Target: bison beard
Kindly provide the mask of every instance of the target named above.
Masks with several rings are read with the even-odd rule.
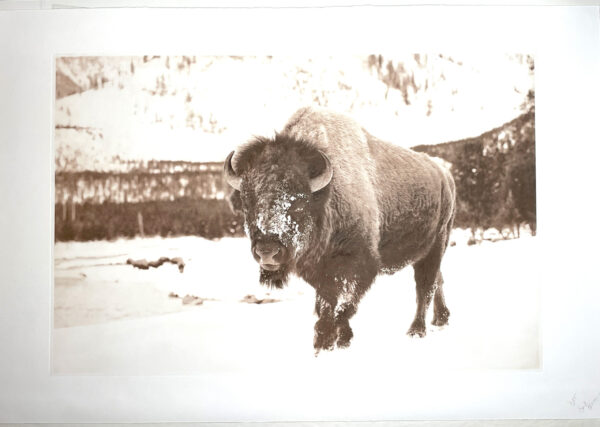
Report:
[[[259,280],[261,284],[270,288],[275,289],[281,289],[287,284],[289,273],[284,265],[279,270],[271,271],[260,268],[260,276]]]
[[[313,344],[316,350],[348,347],[353,336],[349,321],[356,313],[358,304],[378,274],[390,274],[410,264],[414,267],[418,310],[407,334],[422,337],[426,335],[425,316],[432,299],[434,308],[433,325],[442,326],[448,323],[449,311],[445,303],[440,263],[447,246],[455,211],[455,186],[451,175],[427,156],[379,140],[368,133],[352,120],[342,115],[305,107],[296,112],[275,138],[257,138],[231,153],[224,163],[226,181],[236,190],[230,196],[231,206],[244,213],[247,232],[252,241],[255,260],[269,269],[260,268],[260,283],[273,288],[283,288],[290,273],[297,274],[316,290],[315,311],[318,317]]]

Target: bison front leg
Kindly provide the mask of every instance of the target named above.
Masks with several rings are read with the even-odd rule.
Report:
[[[313,345],[317,354],[321,350],[333,350],[337,337],[337,335],[334,318],[334,311],[338,297],[335,294],[335,289],[321,289],[323,288],[317,290],[315,309],[318,319],[315,325],[315,332]]]
[[[370,271],[364,270],[362,274],[350,273],[335,276],[332,283],[326,289],[330,292],[317,291],[317,298],[315,310],[319,318],[315,326],[315,349],[332,349],[336,344],[338,348],[348,348],[353,337],[353,332],[349,323],[350,319],[356,314],[359,302],[374,280],[377,271]]]
[[[341,302],[336,309],[336,323],[337,339],[336,343],[339,348],[346,348],[350,346],[351,339],[353,338],[353,332],[348,321],[356,312],[357,308],[357,304],[353,302]]]
[[[352,282],[346,279],[343,279],[335,311],[335,322],[337,334],[337,341],[336,343],[339,348],[348,348],[353,337],[353,332],[350,326],[349,321],[357,312],[358,305],[362,297],[369,287],[374,279],[374,274],[373,277],[362,281]]]
[[[306,279],[315,288],[317,297],[315,311],[319,318],[315,325],[315,331],[314,346],[317,352],[321,349],[331,350],[336,345],[341,348],[348,347],[353,336],[349,321],[356,312],[359,301],[374,281],[377,274],[378,260],[369,252],[367,243],[358,244],[345,239],[347,246],[344,254],[338,253],[322,260],[321,269],[315,276]],[[347,250],[348,247],[353,248],[353,252]]]
[[[350,285],[348,279],[336,279],[335,285],[331,291],[333,295],[329,297],[325,297],[317,293],[317,299],[315,309],[319,319],[315,325],[315,336],[314,345],[316,350],[324,349],[331,350],[336,345],[340,348],[345,348],[349,347],[353,334],[349,321],[356,313],[358,304],[362,296],[368,288],[371,283],[359,283],[355,282]]]

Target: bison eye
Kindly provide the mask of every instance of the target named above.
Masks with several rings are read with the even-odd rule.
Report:
[[[297,206],[299,207],[291,208],[288,210],[288,214],[291,218],[293,221],[297,221],[300,222],[306,215],[306,207],[304,206]]]
[[[294,204],[293,202],[288,210],[289,213],[298,213],[304,211],[305,205],[304,203],[299,202],[295,202]]]

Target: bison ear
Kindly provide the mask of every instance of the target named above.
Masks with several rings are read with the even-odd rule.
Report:
[[[236,190],[235,190],[231,192],[231,193],[227,199],[228,199],[228,203],[231,210],[234,214],[241,213],[243,213],[243,207],[240,192]]]
[[[329,159],[323,152],[319,151],[321,159],[320,159],[323,165],[318,175],[310,179],[310,188],[313,193],[318,191],[322,189],[327,186],[330,182],[332,178],[333,174],[333,169]]]
[[[231,164],[231,161],[235,151],[232,151],[225,160],[224,165],[224,174],[227,181],[230,186],[239,191],[240,191],[241,187],[241,181],[242,181],[241,177],[237,176]]]

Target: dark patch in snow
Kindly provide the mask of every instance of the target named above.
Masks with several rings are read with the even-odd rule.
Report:
[[[201,305],[206,301],[214,301],[214,299],[204,298],[188,294],[184,296],[183,297],[178,294],[174,292],[169,293],[169,298],[177,298],[182,300],[182,304],[185,305]]]
[[[191,304],[198,305],[202,305],[204,301],[202,298],[197,297],[189,295],[186,295],[182,300],[182,304],[187,305]]]
[[[147,270],[151,267],[155,268],[159,267],[165,263],[171,263],[177,265],[180,272],[183,273],[184,268],[185,264],[182,258],[178,257],[172,258],[165,257],[161,257],[156,261],[148,261],[144,259],[140,260],[136,260],[128,259],[126,263],[132,265],[136,268]]]
[[[247,295],[239,302],[242,302],[252,304],[256,304],[271,303],[280,302],[280,300],[270,298],[258,299],[256,296],[252,295]]]

